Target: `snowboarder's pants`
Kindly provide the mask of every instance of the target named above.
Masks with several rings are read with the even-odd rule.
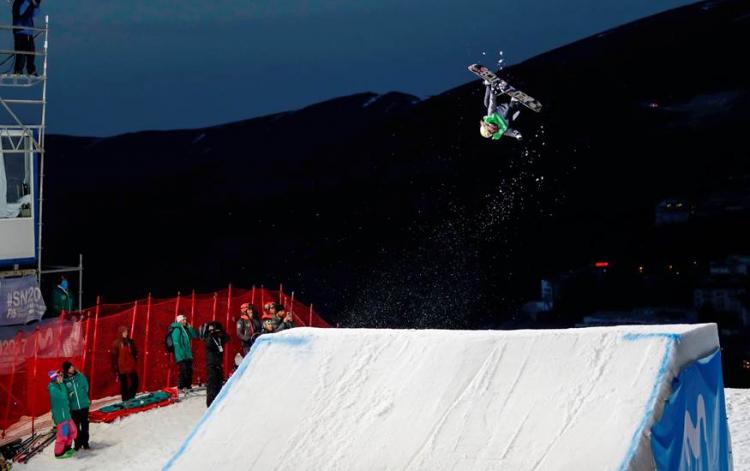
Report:
[[[35,61],[35,56],[31,54],[25,54],[19,53],[15,55],[14,72],[18,74],[22,73],[25,65],[29,74],[32,74],[36,72]],[[33,35],[16,33],[14,36],[14,48],[16,51],[35,52],[35,44]]]
[[[179,381],[178,388],[180,389],[191,388],[192,384],[193,370],[192,359],[186,359],[178,362],[179,368]]]
[[[222,388],[223,378],[223,369],[222,365],[207,365],[207,394],[206,403],[208,408],[210,406]]]
[[[75,449],[77,450],[84,446],[89,447],[89,408],[85,408],[78,410],[71,410],[72,419],[75,423],[78,431],[75,441]]]
[[[56,425],[57,433],[55,443],[54,452],[55,456],[59,456],[65,453],[69,449],[70,449],[77,435],[77,429],[75,424],[72,419],[60,423]],[[63,426],[67,423],[68,427],[68,436],[63,435]]]
[[[518,104],[514,101],[508,102],[497,105],[497,97],[488,85],[487,85],[484,102],[488,110],[487,114],[488,116],[496,112],[508,123],[511,121],[509,117],[511,109],[515,108]]]
[[[134,373],[120,374],[119,373],[118,377],[120,385],[122,401],[126,401],[134,398],[137,392],[138,388],[138,377],[137,373],[133,372]]]

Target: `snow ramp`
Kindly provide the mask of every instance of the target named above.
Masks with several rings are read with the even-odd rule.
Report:
[[[301,328],[261,337],[212,405],[164,469],[343,470],[562,470],[727,469],[731,466],[716,325],[637,326],[535,331],[448,331],[325,329]]]

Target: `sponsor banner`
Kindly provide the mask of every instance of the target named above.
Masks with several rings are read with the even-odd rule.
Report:
[[[11,374],[15,365],[17,373],[22,368],[27,359],[33,359],[35,355],[35,346],[37,350],[36,358],[73,358],[83,354],[83,322],[65,321],[55,319],[43,322],[37,332],[36,326],[20,328],[8,328],[0,329],[0,375]]]
[[[17,325],[21,325],[40,320],[46,311],[46,307],[36,278],[32,275],[16,278],[0,279],[0,326]]]
[[[697,470],[728,471],[732,469],[732,458],[724,395],[720,352],[718,351],[686,367],[673,382],[672,392],[667,402],[661,420],[652,427],[651,441],[657,470]]]

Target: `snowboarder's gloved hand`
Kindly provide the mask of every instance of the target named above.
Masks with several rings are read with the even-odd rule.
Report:
[[[61,428],[62,433],[63,437],[67,439],[70,431],[69,424],[66,420],[66,422],[64,422]]]

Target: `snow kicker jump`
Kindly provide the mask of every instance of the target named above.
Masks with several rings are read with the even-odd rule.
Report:
[[[303,328],[261,337],[177,453],[166,464],[164,469],[389,470],[535,470],[730,469],[731,463],[716,326],[709,324],[694,326],[644,326],[533,331],[442,331],[315,329]]]

